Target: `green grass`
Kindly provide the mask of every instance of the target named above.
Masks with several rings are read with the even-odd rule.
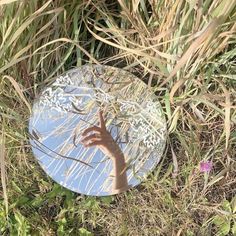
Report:
[[[146,0],[130,1],[81,0],[73,1],[58,0],[48,1],[0,0],[0,133],[1,184],[0,189],[0,235],[164,235],[231,235],[236,234],[236,128],[236,7],[236,0],[221,0],[188,1],[174,0],[151,1]],[[101,63],[123,68],[137,75],[153,89],[162,103],[168,122],[169,135],[167,148],[162,162],[143,184],[126,193],[113,197],[101,198],[87,197],[75,194],[59,186],[43,173],[33,156],[28,141],[27,126],[33,100],[42,88],[56,76],[69,69],[88,63]],[[200,173],[198,164],[203,160],[213,160],[213,169],[209,175]]]

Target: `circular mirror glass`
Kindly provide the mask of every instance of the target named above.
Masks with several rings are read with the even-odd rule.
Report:
[[[98,196],[103,196],[117,194],[137,185],[154,169],[159,162],[165,146],[166,136],[166,124],[163,112],[157,98],[145,83],[127,71],[108,66],[94,65],[86,65],[79,68],[73,69],[58,77],[42,91],[39,97],[35,100],[29,124],[30,142],[35,156],[43,169],[50,177],[61,185],[71,190],[82,194]]]

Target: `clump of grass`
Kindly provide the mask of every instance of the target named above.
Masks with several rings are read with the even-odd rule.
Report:
[[[235,195],[236,118],[235,45],[236,14],[235,1],[222,0],[196,1],[150,1],[146,0],[130,1],[63,1],[16,1],[5,0],[0,2],[1,23],[0,28],[0,92],[1,136],[4,135],[4,145],[1,144],[1,192],[4,197],[0,197],[0,232],[4,235],[13,234],[26,235],[30,234],[43,235],[89,235],[91,231],[96,235],[213,235],[218,233],[227,235],[234,230],[235,214],[225,208],[225,200],[231,201]],[[27,126],[33,99],[38,96],[40,90],[55,76],[71,68],[86,63],[96,63],[107,64],[124,68],[136,74],[148,84],[158,96],[164,108],[168,122],[169,138],[167,150],[162,163],[143,185],[129,192],[115,197],[103,199],[92,198],[76,195],[54,184],[41,170],[33,157],[28,143]],[[213,169],[207,176],[199,172],[199,163],[203,160],[212,160]],[[213,219],[228,219],[225,229]],[[3,178],[7,172],[6,184]]]

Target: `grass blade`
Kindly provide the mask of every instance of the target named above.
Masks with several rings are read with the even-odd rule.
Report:
[[[14,79],[15,78],[13,78],[9,76],[5,75],[3,78],[3,79],[5,78],[9,80],[13,86],[20,97],[22,99],[29,110],[31,114],[31,106],[27,100],[26,99],[19,85]]]
[[[2,123],[2,128],[0,140],[0,162],[1,176],[1,180],[3,191],[3,195],[5,203],[6,211],[6,215],[8,212],[8,200],[6,184],[6,176],[5,159],[5,137],[3,125]]]

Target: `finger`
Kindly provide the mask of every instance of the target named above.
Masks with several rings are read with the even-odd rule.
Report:
[[[103,142],[101,141],[95,141],[91,142],[87,144],[83,145],[86,147],[96,146],[99,145],[103,145]]]
[[[93,141],[101,140],[101,138],[99,134],[93,134],[88,136],[87,136],[80,141],[80,142],[84,143],[82,142]]]
[[[104,120],[102,111],[99,111],[100,127],[103,129],[106,129],[105,122]]]
[[[90,127],[84,130],[81,135],[84,136],[90,132],[94,131],[95,132],[99,132],[100,133],[102,131],[100,127],[94,126],[92,127]]]

